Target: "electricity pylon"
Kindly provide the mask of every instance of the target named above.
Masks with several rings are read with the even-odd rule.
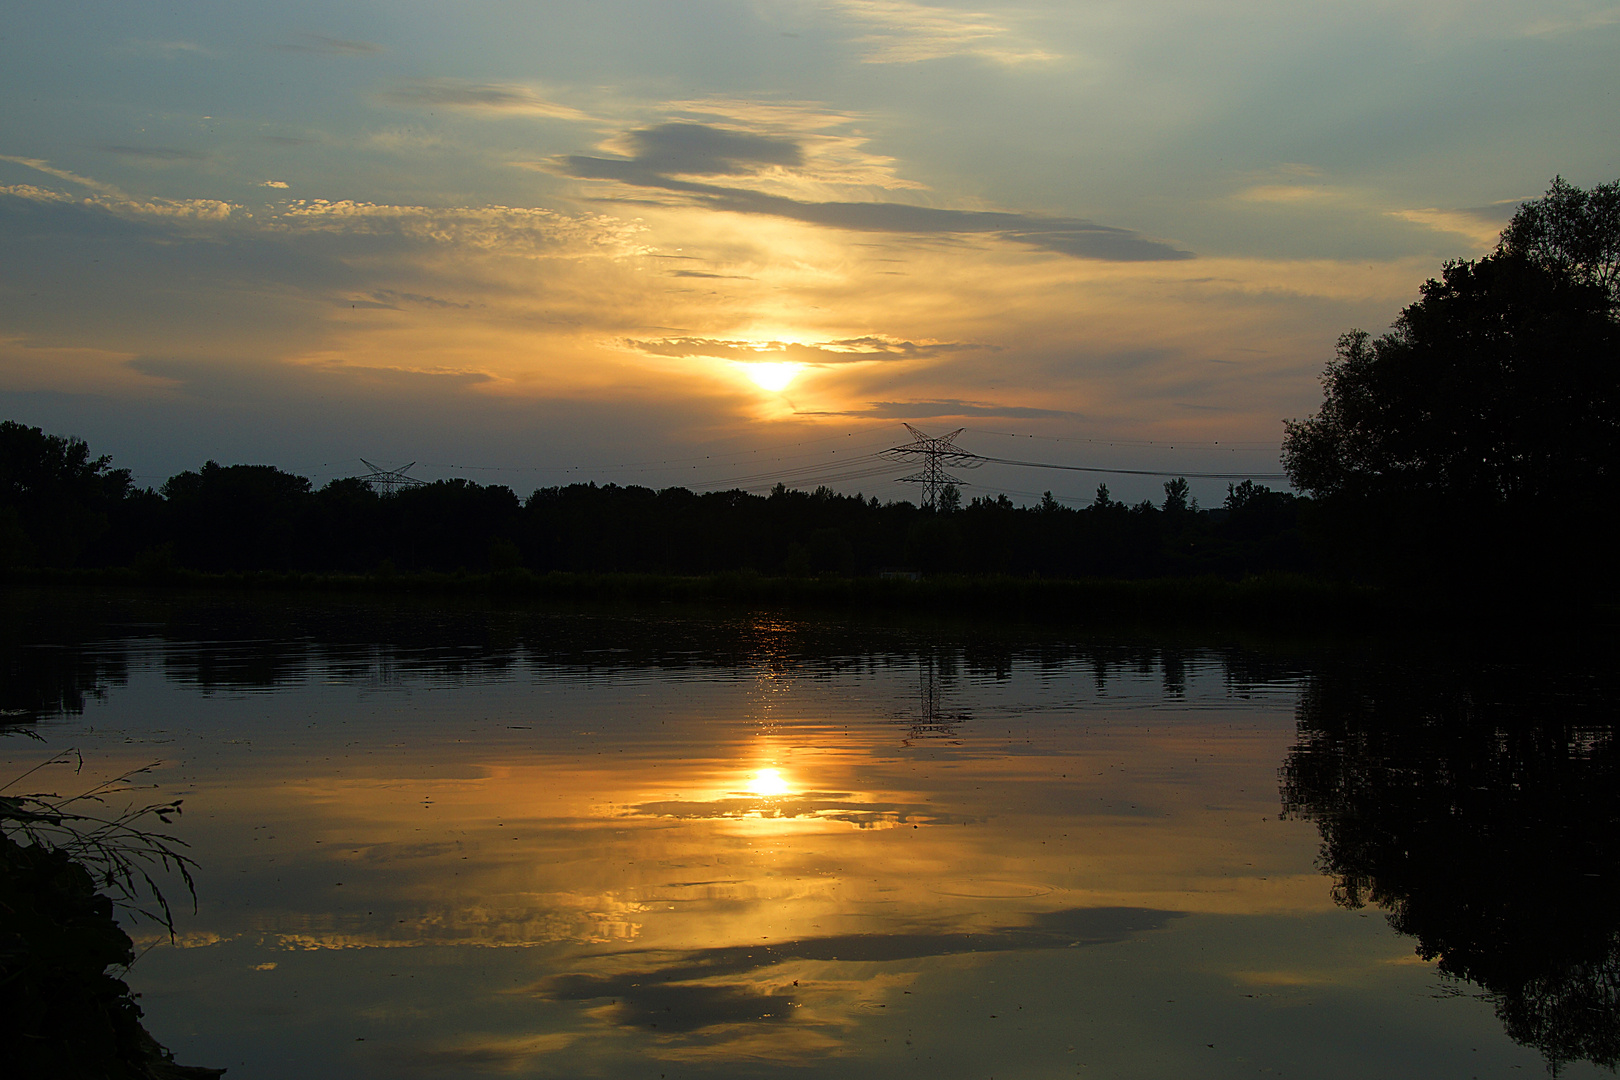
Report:
[[[914,438],[912,442],[883,451],[884,455],[897,460],[914,461],[921,457],[921,470],[913,474],[898,478],[900,482],[919,483],[923,488],[923,507],[937,510],[939,493],[948,484],[961,484],[965,482],[945,471],[947,466],[955,468],[977,468],[982,462],[979,456],[955,446],[953,440],[965,430],[961,428],[940,437],[931,437],[909,423],[903,424]]]
[[[426,482],[417,478],[406,475],[407,471],[417,463],[413,462],[395,470],[386,470],[364,459],[360,459],[365,466],[372,471],[368,474],[357,478],[368,485],[372,491],[381,496],[390,496],[405,488],[424,486]]]

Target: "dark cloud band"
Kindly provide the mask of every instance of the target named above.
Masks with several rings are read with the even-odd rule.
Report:
[[[690,122],[672,122],[632,132],[628,137],[635,151],[633,159],[640,167],[655,175],[736,175],[756,172],[762,166],[798,167],[804,163],[803,149],[790,138],[739,131]]]
[[[1109,261],[1162,261],[1190,259],[1193,254],[1125,229],[1074,218],[1048,217],[1013,212],[953,210],[889,202],[806,201],[752,190],[695,181],[681,177],[748,175],[768,166],[795,167],[803,162],[803,150],[790,138],[754,134],[693,123],[671,123],[632,132],[627,137],[634,155],[617,158],[582,155],[567,155],[551,163],[556,172],[578,179],[601,180],[675,193],[716,211],[777,217],[813,225],[852,231],[924,235],[984,234],[1071,257]]]

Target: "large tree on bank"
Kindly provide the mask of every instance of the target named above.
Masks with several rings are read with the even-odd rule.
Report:
[[[1316,416],[1286,423],[1283,464],[1293,484],[1325,501],[1330,529],[1355,549],[1420,572],[1435,562],[1474,570],[1486,554],[1502,568],[1549,555],[1546,540],[1596,553],[1597,534],[1613,523],[1620,492],[1620,252],[1620,181],[1585,192],[1557,179],[1545,198],[1522,205],[1493,254],[1479,260],[1450,262],[1381,338],[1359,330],[1344,335],[1323,377],[1324,401]]]
[[[41,430],[8,420],[0,423],[0,568],[15,564],[72,565],[84,550],[103,537],[109,526],[108,515],[131,489],[131,475],[128,469],[112,469],[110,456],[92,457],[84,440],[46,434]]]

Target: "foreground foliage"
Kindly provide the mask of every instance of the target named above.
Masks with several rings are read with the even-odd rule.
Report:
[[[141,1010],[124,980],[112,972],[127,968],[136,960],[131,939],[114,918],[115,905],[174,930],[172,912],[152,872],[172,870],[191,888],[190,860],[180,852],[177,838],[144,829],[140,823],[150,815],[166,822],[179,810],[178,800],[105,815],[98,809],[127,776],[65,800],[52,795],[0,795],[0,911],[4,916],[0,940],[0,1038],[9,1075],[84,1080],[208,1080],[224,1070],[183,1067],[143,1028]],[[69,759],[58,756],[45,764],[60,764]]]

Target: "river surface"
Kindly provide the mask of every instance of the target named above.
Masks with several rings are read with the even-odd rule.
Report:
[[[230,1080],[379,1077],[1364,1077],[1608,1076],[1620,1045],[1620,752],[1608,653],[1117,637],[654,611],[507,611],[449,604],[25,594],[6,597],[4,708],[45,740],[0,739],[7,778],[70,746],[85,766],[47,768],[28,783],[63,793],[139,768],[128,801],[185,800],[172,826],[196,863],[196,913],[180,882],[165,878],[178,936],[130,922],[141,956],[128,974],[153,1034],[185,1063],[228,1067]]]

